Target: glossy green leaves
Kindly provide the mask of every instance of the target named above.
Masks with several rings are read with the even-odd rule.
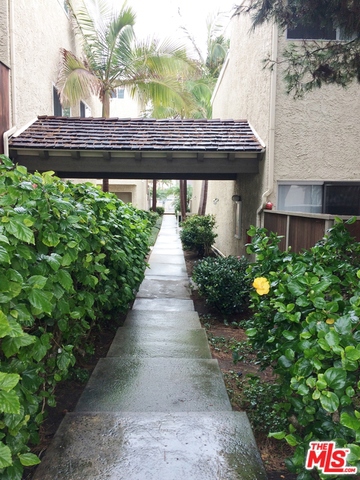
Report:
[[[247,252],[255,254],[257,261],[249,267],[248,272],[251,278],[266,277],[272,286],[267,296],[251,295],[253,318],[247,322],[249,340],[260,353],[259,357],[264,365],[272,364],[280,380],[285,405],[290,404],[289,419],[289,432],[276,432],[275,438],[284,439],[295,448],[294,457],[287,462],[294,473],[305,474],[304,457],[310,440],[341,441],[341,447],[352,445],[360,449],[359,379],[360,365],[360,274],[359,270],[360,244],[351,239],[346,225],[339,219],[325,238],[311,249],[298,255],[290,251],[282,252],[278,247],[281,239],[274,234],[269,234],[263,229],[252,229],[250,234],[254,236]],[[359,458],[353,456],[350,463],[360,468]]]
[[[56,383],[66,378],[75,363],[77,352],[85,349],[92,329],[108,319],[112,310],[126,311],[144,275],[148,233],[151,229],[147,214],[123,203],[111,194],[106,194],[89,184],[74,185],[60,181],[52,172],[30,175],[25,167],[13,165],[6,157],[0,156],[0,349],[1,357],[0,386],[0,478],[21,478],[23,467],[34,465],[40,461],[29,450],[29,443],[43,419],[43,405],[56,405],[54,391]]]

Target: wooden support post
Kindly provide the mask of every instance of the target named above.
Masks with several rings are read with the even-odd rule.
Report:
[[[153,188],[152,205],[152,209],[155,213],[156,212],[157,196],[157,180],[154,179],[153,182]]]

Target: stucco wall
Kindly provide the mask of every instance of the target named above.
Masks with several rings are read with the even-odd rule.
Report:
[[[251,32],[251,21],[247,14],[243,13],[232,18],[229,57],[218,83],[213,99],[213,117],[224,119],[234,118],[248,120],[262,141],[268,146],[270,133],[270,103],[271,73],[263,68],[262,60],[272,52],[272,27],[267,24]],[[216,246],[226,255],[231,254],[240,255],[245,254],[246,232],[250,225],[257,224],[257,211],[262,202],[262,195],[267,188],[268,180],[267,158],[266,154],[259,165],[259,174],[253,175],[241,175],[236,182],[209,182],[209,200],[207,206],[207,212],[216,214],[218,225]],[[240,194],[242,199],[241,239],[235,238],[235,205],[231,199],[233,194]],[[212,202],[214,198],[220,198],[219,202],[215,207]]]
[[[129,180],[125,179],[119,180],[113,179],[109,179],[109,190],[111,193],[122,192],[130,192],[132,195],[132,204],[139,209],[148,210],[149,208],[147,180]],[[92,183],[98,187],[98,188],[102,188],[102,179],[74,179],[66,178],[65,180],[69,180],[76,184],[81,183]]]
[[[276,206],[277,198],[277,186],[279,181],[308,181],[345,180],[360,181],[360,165],[358,141],[360,137],[360,87],[356,83],[345,89],[334,86],[325,86],[309,94],[302,100],[294,100],[292,96],[286,94],[282,66],[278,66],[272,74],[268,69],[263,71],[261,62],[270,52],[274,55],[276,51],[273,46],[277,47],[277,58],[281,61],[281,53],[287,41],[281,31],[277,41],[273,43],[272,39],[278,38],[270,24],[266,24],[252,32],[250,19],[246,15],[242,14],[233,18],[229,61],[218,84],[213,104],[213,116],[223,118],[244,118],[249,121],[266,145],[266,153],[260,165],[260,175],[242,176],[233,188],[242,195],[243,203],[243,224],[245,230],[251,224],[261,221],[256,212],[265,200],[271,200]],[[218,245],[225,251],[238,254],[236,243],[228,238],[230,227],[230,222],[227,227],[219,227]],[[219,197],[222,191],[221,182],[212,182],[211,187],[211,197]],[[227,213],[232,209],[229,204],[221,210],[221,225],[232,221]],[[215,211],[209,201],[208,212]],[[271,85],[276,85],[273,97]],[[264,192],[270,193],[261,198]],[[244,248],[241,240],[240,250]],[[273,173],[271,167],[272,163],[274,167]]]
[[[130,192],[132,195],[132,204],[136,207],[140,209],[148,210],[149,206],[148,204],[147,189],[147,180],[109,180],[109,190],[114,193],[119,192]]]
[[[9,42],[8,33],[9,29],[8,8],[8,0],[0,0],[0,27],[1,31],[0,38],[0,61],[9,67],[10,60],[9,53]]]
[[[13,4],[13,24],[14,28],[12,40],[15,54],[11,64],[12,68],[11,75],[15,85],[15,117],[12,121],[20,128],[38,115],[50,115],[54,114],[52,85],[56,83],[59,61],[59,49],[63,47],[76,52],[75,41],[69,19],[62,6],[63,1],[45,0],[15,0]],[[87,98],[86,102],[92,109],[92,116],[99,116],[101,112],[99,102]],[[78,115],[78,109],[73,109],[72,114]]]
[[[270,96],[270,72],[263,69],[262,61],[272,50],[271,35],[271,27],[267,24],[251,32],[251,21],[247,14],[243,13],[232,18],[231,27],[230,48],[229,57],[222,76],[219,81],[213,97],[213,118],[232,119],[247,119],[255,129],[263,141],[267,144],[268,132]]]
[[[358,143],[360,136],[360,87],[356,82],[346,89],[335,86],[326,86],[308,93],[302,100],[294,100],[292,96],[286,94],[283,81],[283,72],[279,69],[277,89],[276,121],[275,166],[275,182],[279,180],[304,180],[308,181],[331,180],[360,180],[360,149]],[[279,54],[287,44],[284,37],[280,39]]]
[[[127,118],[138,118],[141,114],[141,110],[139,102],[136,101],[136,99],[131,98],[129,92],[125,90],[123,99],[111,99],[110,104],[110,117]]]

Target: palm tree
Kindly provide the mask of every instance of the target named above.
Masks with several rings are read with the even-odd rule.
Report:
[[[150,102],[155,108],[165,105],[187,112],[191,101],[190,95],[183,89],[181,79],[195,68],[194,62],[189,60],[183,47],[171,41],[167,40],[161,43],[155,39],[139,42],[135,38],[133,27],[136,17],[132,9],[124,4],[119,12],[115,13],[104,0],[81,0],[81,8],[75,11],[71,0],[66,0],[76,33],[82,39],[83,59],[65,49],[61,49],[61,59],[57,86],[62,104],[73,105],[92,95],[97,95],[102,103],[102,116],[108,118],[110,114],[110,98],[117,87],[126,87],[132,97],[136,97],[144,108]],[[103,189],[108,192],[108,181],[104,180]]]
[[[184,79],[184,88],[188,93],[192,99],[190,110],[186,112],[179,110],[175,104],[165,104],[159,103],[151,107],[150,116],[157,118],[175,117],[199,118],[212,118],[212,112],[211,97],[223,64],[229,49],[229,41],[224,35],[224,23],[225,15],[218,13],[213,15],[209,15],[206,22],[207,34],[206,57],[204,57],[193,36],[185,26],[181,27],[185,35],[192,45],[197,59],[198,69],[193,76]],[[205,215],[208,189],[208,181],[203,179],[198,214]],[[186,219],[186,209],[185,202],[187,185],[185,181],[180,181],[180,198],[182,218]]]
[[[226,58],[229,47],[229,40],[225,38],[223,25],[224,17],[222,14],[218,13],[214,15],[209,15],[206,22],[207,32],[206,58],[205,59],[193,36],[184,25],[182,28],[188,39],[191,43],[197,55],[202,74],[200,78],[188,81],[186,86],[194,101],[194,107],[191,113],[192,118],[212,118],[212,112],[211,97],[223,64]],[[205,216],[208,190],[208,180],[203,180],[201,189],[198,214]]]

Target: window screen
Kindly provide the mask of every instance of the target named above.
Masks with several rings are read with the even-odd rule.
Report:
[[[336,215],[360,215],[360,184],[344,183],[324,183],[324,213]]]
[[[292,29],[287,29],[287,39],[304,39],[315,40],[319,39],[328,40],[336,40],[336,31],[333,27],[321,28],[319,26],[299,25]]]

